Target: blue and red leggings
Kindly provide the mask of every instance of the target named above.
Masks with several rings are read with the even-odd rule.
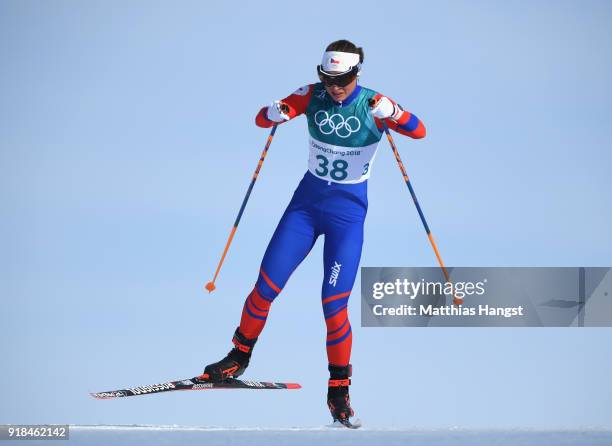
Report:
[[[348,318],[347,305],[359,266],[363,239],[363,227],[367,209],[367,182],[352,184],[328,183],[307,172],[295,192],[291,201],[282,217],[266,250],[255,286],[244,304],[240,326],[240,332],[249,339],[257,338],[263,329],[272,303],[281,291],[292,273],[308,254],[319,236],[324,234],[324,278],[322,288],[322,305],[327,328],[326,349],[329,363],[339,366],[347,366],[350,360],[352,340],[351,326]]]

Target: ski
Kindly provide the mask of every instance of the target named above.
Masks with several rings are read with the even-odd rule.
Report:
[[[212,382],[196,378],[173,381],[124,389],[113,390],[104,392],[90,393],[91,396],[98,399],[110,399],[124,397],[143,395],[182,390],[205,390],[228,389],[276,390],[293,389],[300,389],[302,385],[295,383],[261,382],[259,381],[246,381],[230,378],[221,382]]]

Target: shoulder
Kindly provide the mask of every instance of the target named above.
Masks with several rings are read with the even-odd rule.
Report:
[[[369,96],[367,97],[372,97],[380,94],[379,92],[370,88],[360,85],[362,91],[364,95]]]
[[[308,84],[309,90],[308,95],[314,99],[318,101],[325,100],[326,96],[326,90],[324,86],[321,82],[317,82],[319,83]]]
[[[292,95],[302,96],[306,96],[310,95],[318,84],[310,84],[300,87],[293,92]]]

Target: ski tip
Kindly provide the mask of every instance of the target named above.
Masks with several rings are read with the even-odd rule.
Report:
[[[286,386],[287,389],[300,389],[303,387],[300,384],[296,383],[287,383]]]
[[[209,293],[216,289],[216,288],[213,282],[209,282],[205,285],[205,289],[208,290]]]

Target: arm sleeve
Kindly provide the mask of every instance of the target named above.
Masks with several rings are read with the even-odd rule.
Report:
[[[415,115],[405,110],[391,98],[388,98],[396,107],[400,112],[399,116],[391,118],[386,118],[385,121],[389,128],[399,133],[415,139],[420,139],[426,137],[426,130],[421,120]],[[381,130],[383,129],[382,122],[377,118],[375,118],[376,125]],[[384,95],[378,94],[373,98],[377,100]]]
[[[289,109],[288,116],[292,119],[304,113],[309,103],[312,91],[313,85],[311,84],[300,88],[282,100],[282,102],[288,105]],[[271,127],[275,124],[281,124],[284,122],[278,123],[272,121],[267,118],[267,111],[268,107],[266,106],[261,109],[256,116],[255,122],[257,126],[267,128]]]

